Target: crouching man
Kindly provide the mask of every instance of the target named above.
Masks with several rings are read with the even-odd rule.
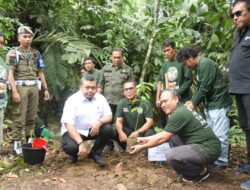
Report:
[[[124,81],[123,88],[125,98],[119,101],[116,111],[115,136],[114,140],[116,140],[121,147],[120,151],[122,152],[126,149],[127,141],[128,137],[133,137],[137,138],[139,136],[150,136],[155,134],[155,131],[153,127],[153,108],[151,104],[148,100],[144,100],[137,95],[136,82],[133,80]]]
[[[97,88],[95,79],[92,76],[82,77],[80,84],[80,90],[68,98],[66,102],[63,110],[63,114],[61,120],[62,126],[61,130],[62,138],[62,147],[65,152],[69,155],[69,162],[72,163],[76,162],[78,160],[78,156],[84,157],[88,156],[94,160],[97,164],[102,166],[105,165],[105,160],[101,156],[104,147],[107,143],[113,136],[113,127],[109,124],[112,120],[112,113],[110,108],[105,98],[101,94],[97,93]],[[89,154],[87,148],[84,143],[84,140],[90,140],[95,139],[94,145]]]
[[[183,181],[188,182],[201,182],[209,177],[209,173],[207,165],[212,163],[220,157],[221,147],[220,142],[213,132],[208,126],[206,122],[198,113],[187,108],[183,105],[179,103],[179,100],[175,90],[168,90],[162,92],[160,99],[161,108],[166,114],[170,116],[168,123],[164,129],[165,131],[149,137],[138,137],[138,143],[140,144],[134,146],[131,155],[139,152],[146,148],[154,147],[172,139],[177,136],[181,139],[182,143],[181,145],[176,145],[170,149],[168,149],[166,153],[166,157],[168,161],[169,166],[173,168],[178,174],[182,175]]]

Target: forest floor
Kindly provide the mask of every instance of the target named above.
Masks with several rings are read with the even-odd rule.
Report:
[[[242,181],[249,180],[250,176],[246,174],[234,174],[232,168],[242,162],[245,154],[244,150],[240,147],[233,147],[230,156],[230,165],[224,172],[211,173],[209,178],[202,183],[186,183],[182,181],[181,177],[170,168],[166,162],[163,165],[158,162],[149,162],[147,158],[142,154],[132,156],[126,153],[121,154],[116,149],[112,152],[103,154],[107,164],[105,167],[100,167],[90,158],[80,159],[76,164],[68,164],[68,156],[64,153],[60,147],[60,138],[55,136],[53,140],[53,144],[49,146],[50,150],[46,155],[45,161],[41,164],[31,166],[23,162],[23,158],[18,158],[8,155],[0,157],[0,190],[29,190],[33,189],[42,190],[67,189],[76,190],[80,189],[93,190],[97,189],[112,190],[158,190],[165,189],[188,190],[198,189],[209,190],[222,189],[231,190],[240,189],[240,184]],[[58,124],[56,124],[57,128],[58,131]]]

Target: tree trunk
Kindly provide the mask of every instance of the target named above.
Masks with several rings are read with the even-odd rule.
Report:
[[[158,26],[158,22],[160,7],[160,0],[157,0],[156,3],[155,10],[154,21],[153,25],[152,34],[151,38],[149,42],[148,49],[144,63],[142,69],[142,71],[140,79],[140,83],[143,83],[144,81],[147,68],[152,51],[153,47],[157,32]]]

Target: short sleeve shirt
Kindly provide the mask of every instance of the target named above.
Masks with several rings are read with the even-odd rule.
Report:
[[[158,81],[162,81],[163,87],[163,89],[161,90],[168,89],[176,89],[178,93],[178,94],[181,98],[181,101],[184,102],[191,99],[191,89],[190,87],[192,83],[192,72],[190,69],[186,68],[180,63],[177,60],[173,61],[172,61],[169,60],[165,62],[160,70],[158,78]]]
[[[61,120],[62,125],[61,132],[62,135],[67,131],[65,127],[64,128],[64,123],[73,124],[79,133],[82,134],[84,130],[88,130],[91,128],[91,124],[92,124],[102,117],[112,115],[111,109],[110,108],[104,96],[98,93],[95,94],[93,98],[89,100],[85,98],[81,91],[78,91],[67,99],[64,106],[63,113]]]
[[[167,124],[165,128],[164,129],[165,131],[179,135],[184,144],[197,144],[201,146],[206,152],[209,155],[213,156],[217,156],[220,154],[221,148],[220,142],[219,140],[215,135],[212,130],[207,124],[205,120],[196,112],[188,109],[183,105],[181,104],[177,106],[177,107],[174,111],[170,116]]]
[[[96,69],[95,68],[93,72],[84,72],[84,75],[83,73],[82,77],[91,76],[95,79],[97,84],[98,84],[101,73],[102,72]]]
[[[135,130],[141,128],[146,122],[146,118],[153,118],[153,111],[151,103],[147,100],[143,100],[139,98],[134,100],[135,101],[131,102],[126,98],[120,100],[117,106],[116,114],[116,118],[123,118],[125,126],[133,130]]]
[[[117,70],[112,64],[105,65],[103,68],[99,81],[98,86],[99,87],[103,89],[103,94],[106,98],[109,104],[117,105],[120,99],[124,98],[123,91],[123,84],[125,81],[134,79],[134,75],[132,69],[127,65],[123,63]]]

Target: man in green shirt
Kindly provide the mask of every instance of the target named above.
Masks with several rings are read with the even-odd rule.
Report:
[[[168,39],[163,43],[163,47],[164,57],[166,60],[159,72],[157,87],[156,102],[156,106],[160,108],[160,98],[161,92],[162,90],[171,89],[176,89],[178,94],[180,98],[180,101],[184,103],[191,98],[192,95],[190,87],[192,83],[192,71],[184,66],[176,60],[177,53],[176,46],[174,41],[170,39]],[[167,122],[167,117],[163,111],[161,111],[161,116],[162,124],[165,128],[165,126]]]
[[[90,57],[86,57],[83,62],[83,68],[81,69],[84,69],[84,72],[82,72],[82,76],[80,77],[85,77],[89,75],[93,77],[96,81],[98,83],[101,73],[98,69],[95,68],[96,63],[94,59]]]
[[[182,104],[179,101],[176,90],[167,90],[162,92],[160,99],[161,107],[166,114],[169,115],[169,120],[163,132],[147,137],[138,137],[138,144],[132,147],[133,148],[132,155],[139,152],[146,148],[154,147],[172,139],[176,135],[178,135],[182,141],[182,145],[172,147],[166,151],[166,158],[170,167],[171,167],[178,173],[183,176],[183,181],[188,182],[201,182],[209,177],[207,165],[213,163],[219,156],[221,147],[220,142],[213,132],[208,126],[206,122],[198,113],[187,108]]]
[[[143,100],[137,95],[136,84],[134,80],[129,80],[124,83],[123,90],[126,98],[120,100],[117,106],[115,127],[116,131],[116,135],[115,139],[119,144],[124,151],[126,148],[126,143],[129,136],[137,138],[139,136],[149,136],[155,134],[153,127],[153,109],[151,103],[147,100]]]
[[[123,49],[119,48],[114,48],[112,51],[111,56],[112,64],[108,64],[103,67],[101,73],[100,79],[99,79],[97,92],[99,93],[103,93],[104,96],[107,100],[111,109],[113,115],[115,115],[118,102],[123,98],[124,98],[123,89],[123,83],[127,80],[135,79],[134,78],[134,76],[132,68],[131,68],[123,62],[124,58],[124,53]],[[113,141],[109,142],[107,146],[105,147],[104,152],[108,152],[114,150],[114,146]]]
[[[228,145],[229,147],[228,139],[228,135],[229,131],[230,123],[228,116],[227,116],[229,111],[231,102],[231,98],[228,92],[228,89],[223,79],[223,75],[217,64],[215,62],[208,58],[198,56],[198,52],[191,48],[182,48],[179,52],[177,56],[178,61],[180,62],[188,68],[195,70],[197,83],[198,87],[191,100],[186,102],[185,104],[188,108],[193,109],[197,106],[203,101],[205,108],[204,112],[205,112],[207,122],[221,142],[221,155],[219,158],[211,167],[214,171],[220,171],[226,168],[228,164]]]

